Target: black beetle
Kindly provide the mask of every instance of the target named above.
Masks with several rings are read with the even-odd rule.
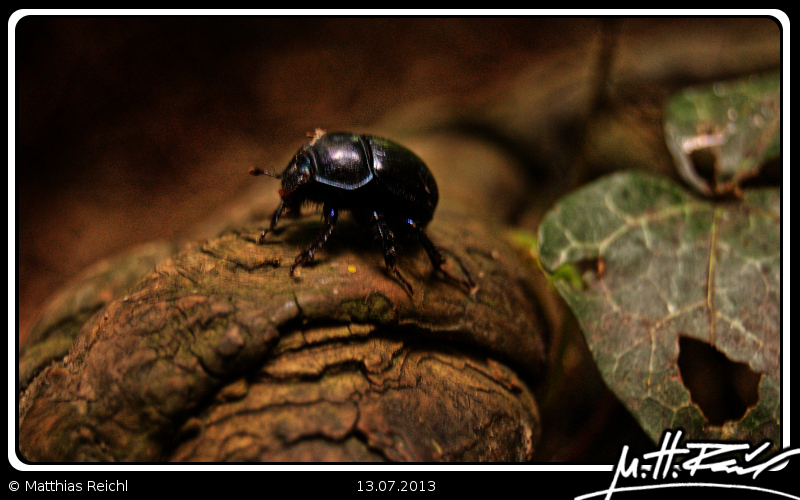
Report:
[[[462,264],[467,280],[460,280],[442,268],[444,258],[424,232],[424,228],[431,220],[438,201],[438,190],[435,180],[425,164],[411,151],[391,141],[374,136],[349,133],[326,133],[318,128],[312,139],[300,149],[281,175],[261,169],[250,169],[252,175],[267,175],[281,179],[280,202],[272,217],[269,228],[263,231],[257,243],[262,243],[267,233],[273,231],[285,210],[297,211],[304,202],[323,203],[324,230],[296,259],[290,269],[292,276],[296,267],[312,260],[316,251],[323,246],[332,233],[342,210],[348,210],[360,224],[370,226],[382,243],[386,268],[413,294],[412,287],[396,268],[396,240],[415,237],[424,248],[434,268],[450,279],[466,285],[473,294],[477,289]]]

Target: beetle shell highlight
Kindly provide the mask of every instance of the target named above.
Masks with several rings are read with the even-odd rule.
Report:
[[[305,199],[320,203],[330,202],[344,209],[360,209],[362,203],[373,205],[373,209],[389,216],[403,212],[406,218],[424,226],[431,220],[438,201],[438,190],[434,178],[422,160],[411,151],[389,140],[373,136],[348,133],[332,133],[324,135],[302,147],[281,176],[282,183],[281,196],[288,206],[296,205]],[[364,190],[364,193],[336,193],[335,190],[350,191]],[[327,189],[313,184],[324,185],[334,189]]]

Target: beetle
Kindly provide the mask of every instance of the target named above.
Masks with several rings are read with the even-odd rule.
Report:
[[[423,230],[431,220],[438,201],[438,189],[433,176],[422,160],[411,151],[392,141],[374,136],[342,132],[329,134],[318,128],[314,134],[309,134],[313,139],[301,147],[281,175],[262,169],[252,168],[251,175],[266,175],[281,179],[280,202],[273,214],[268,228],[261,233],[258,244],[262,244],[267,234],[274,230],[285,211],[298,211],[303,203],[310,202],[323,205],[324,226],[318,237],[299,254],[290,268],[291,277],[296,268],[309,262],[332,234],[342,211],[349,211],[357,222],[371,228],[377,239],[381,240],[386,268],[413,296],[413,289],[397,268],[397,246],[399,241],[414,238],[422,245],[435,269],[449,279],[465,285],[473,295],[478,289],[462,264],[461,266],[467,279],[463,280],[452,275],[442,267],[445,259]]]

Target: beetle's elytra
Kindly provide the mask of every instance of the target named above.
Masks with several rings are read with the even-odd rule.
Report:
[[[414,153],[394,142],[374,136],[349,133],[325,133],[318,128],[312,139],[301,148],[280,176],[262,169],[253,169],[249,172],[254,175],[267,175],[281,179],[281,201],[272,216],[269,228],[263,231],[258,242],[262,243],[267,233],[274,229],[283,213],[288,210],[298,210],[304,202],[323,204],[324,228],[320,234],[295,260],[290,269],[292,276],[296,267],[311,261],[333,232],[341,211],[349,211],[358,222],[371,228],[382,244],[386,267],[413,296],[413,288],[397,269],[397,241],[408,238],[416,238],[426,251],[434,268],[448,278],[463,284],[474,294],[477,289],[466,271],[467,280],[457,279],[441,267],[445,260],[423,230],[431,220],[438,201],[438,190],[435,180],[425,164]]]

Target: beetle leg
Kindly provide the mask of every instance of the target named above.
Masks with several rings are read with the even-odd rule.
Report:
[[[373,228],[377,238],[381,239],[383,246],[385,263],[386,267],[401,283],[406,289],[411,296],[413,296],[413,289],[406,279],[402,275],[399,271],[396,266],[397,257],[394,239],[394,235],[387,223],[383,215],[373,211],[372,221],[373,219]]]
[[[429,257],[435,271],[439,272],[452,281],[462,284],[469,289],[470,295],[474,295],[478,290],[479,287],[473,282],[471,277],[464,265],[457,257],[454,257],[460,266],[466,277],[466,281],[451,274],[442,267],[445,259],[429,238],[423,229],[414,225],[418,240],[422,245]]]
[[[277,224],[282,214],[285,210],[285,204],[282,198],[279,205],[273,214],[269,228],[263,230],[258,242],[258,244],[262,244],[265,238],[267,233],[273,231]]]
[[[332,233],[338,220],[339,210],[324,204],[323,210],[325,227],[319,235],[303,252],[298,255],[290,269],[290,276],[294,274],[295,268],[312,260],[316,251],[323,246]]]

